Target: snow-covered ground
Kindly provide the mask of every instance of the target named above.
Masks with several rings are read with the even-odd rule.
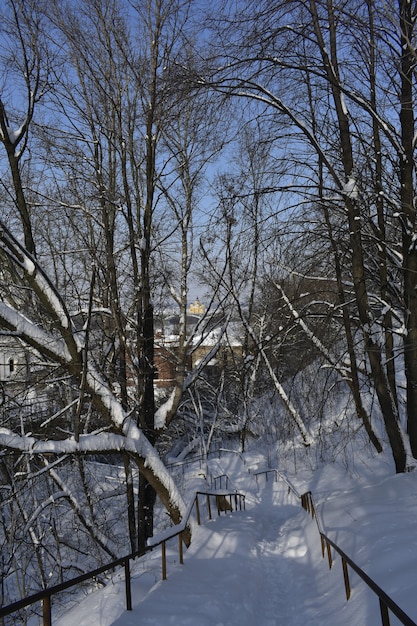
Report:
[[[352,594],[350,601],[346,601],[340,557],[336,556],[331,571],[322,555],[317,525],[288,491],[287,484],[260,476],[256,482],[252,472],[257,468],[266,468],[266,459],[259,455],[245,457],[245,464],[239,456],[231,454],[211,463],[211,475],[230,474],[233,488],[246,494],[246,510],[224,514],[194,529],[192,544],[184,556],[184,565],[179,564],[176,539],[168,551],[168,580],[160,581],[160,549],[156,550],[133,566],[133,611],[125,611],[124,576],[116,573],[111,584],[92,593],[64,615],[52,622],[58,626],[163,626],[167,625],[188,626],[272,626],[278,624],[289,626],[372,626],[381,624],[378,599],[354,573],[350,571]],[[417,622],[417,471],[394,476],[390,462],[380,457],[367,464],[364,472],[347,470],[337,464],[325,465],[322,470],[288,477],[300,493],[311,488],[316,502],[320,521],[326,533],[377,582],[412,619]],[[201,482],[201,468],[190,468],[188,491]],[[400,623],[391,614],[391,626]]]

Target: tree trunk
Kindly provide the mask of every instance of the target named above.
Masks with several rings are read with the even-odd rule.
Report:
[[[404,357],[407,388],[407,429],[413,456],[417,459],[417,260],[416,237],[416,217],[414,205],[414,185],[413,181],[414,167],[414,146],[413,76],[415,65],[415,52],[412,47],[413,27],[412,4],[406,0],[399,0],[401,39],[401,67],[400,78],[401,84],[400,99],[401,109],[400,114],[402,154],[400,156],[400,186],[404,288],[405,320],[406,331],[404,339]]]
[[[378,264],[381,301],[391,304],[388,288],[388,269],[386,247],[387,237],[384,210],[383,181],[383,173],[382,148],[378,121],[374,115],[372,121],[373,149],[373,160],[375,164],[374,173],[374,193],[377,216],[377,237],[379,242],[378,249]],[[387,306],[382,320],[384,332],[386,370],[393,400],[398,412],[398,398],[397,394],[392,312],[390,306]],[[370,102],[373,110],[377,113],[377,71],[375,59],[375,52],[376,46],[373,10],[374,1],[367,0],[367,5],[369,21],[369,70],[370,92]],[[372,216],[368,217],[372,224]]]
[[[364,338],[365,348],[368,357],[374,384],[391,448],[397,473],[406,470],[406,454],[397,412],[393,400],[389,384],[382,366],[382,358],[381,349],[377,341],[373,341],[371,325],[373,321],[369,305],[365,276],[365,269],[361,231],[361,221],[360,206],[353,194],[344,193],[346,210],[348,219],[351,253],[351,268],[356,304]],[[310,0],[310,6],[315,31],[322,56],[323,64],[327,74],[336,110],[345,182],[355,181],[355,177],[352,144],[348,117],[340,84],[338,65],[336,38],[336,25],[332,0],[327,0],[327,13],[330,42],[330,57],[322,33],[318,15],[316,1]]]
[[[134,552],[138,549],[138,531],[136,527],[135,508],[135,501],[132,470],[130,463],[130,458],[127,453],[123,453],[123,457],[126,482],[126,487],[127,509],[128,518],[129,540],[130,538],[131,551]]]

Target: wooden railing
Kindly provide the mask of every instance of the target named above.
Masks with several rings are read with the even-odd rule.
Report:
[[[32,595],[8,605],[0,608],[0,618],[5,617],[34,604],[41,602],[42,610],[43,626],[52,626],[52,597],[61,592],[89,580],[93,580],[102,573],[122,566],[125,571],[125,582],[126,610],[132,610],[130,561],[143,556],[161,545],[162,567],[162,580],[167,579],[166,543],[170,540],[178,536],[179,561],[183,564],[183,534],[187,527],[194,507],[196,508],[197,523],[201,525],[201,511],[199,496],[205,496],[207,504],[209,519],[212,519],[212,499],[214,498],[218,516],[222,511],[245,510],[245,495],[240,493],[214,490],[209,492],[196,492],[195,496],[189,506],[182,522],[154,538],[150,539],[145,550],[134,552],[65,582],[40,591]]]
[[[404,626],[417,626],[417,623],[410,618],[378,584],[365,572],[332,540],[324,533],[321,523],[316,513],[316,509],[311,491],[302,494],[301,495],[282,473],[275,469],[268,469],[251,473],[257,478],[264,474],[267,481],[269,475],[273,474],[275,480],[280,479],[286,483],[290,492],[291,492],[299,499],[302,506],[311,516],[316,522],[321,541],[322,557],[327,553],[329,568],[332,568],[333,561],[331,549],[333,548],[341,557],[342,567],[346,596],[348,601],[351,596],[351,589],[349,577],[349,567],[358,574],[358,575],[378,597],[379,601],[382,624],[382,626],[390,626],[390,610]]]

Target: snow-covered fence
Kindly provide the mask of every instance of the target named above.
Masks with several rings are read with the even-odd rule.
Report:
[[[86,581],[96,579],[100,574],[118,567],[124,567],[125,574],[126,610],[132,610],[130,561],[143,556],[148,552],[161,545],[162,563],[162,580],[167,579],[166,543],[178,536],[179,556],[180,563],[183,564],[183,552],[184,534],[187,528],[194,506],[196,510],[197,523],[201,525],[201,510],[199,496],[206,497],[209,519],[212,519],[211,501],[215,500],[218,516],[223,512],[241,510],[245,508],[245,495],[240,493],[214,490],[209,492],[197,491],[189,506],[182,522],[150,540],[146,549],[129,554],[70,580],[38,592],[28,597],[4,607],[0,607],[0,619],[24,609],[29,606],[40,602],[42,606],[43,626],[52,626],[52,597],[57,594],[72,587],[77,586]]]
[[[284,474],[275,469],[259,470],[253,473],[257,481],[259,476],[265,476],[266,482],[270,473],[274,476],[275,482],[279,479],[286,483],[289,491],[299,500],[302,506],[312,517],[316,522],[321,541],[322,557],[327,553],[329,569],[333,566],[332,547],[341,557],[346,597],[348,601],[351,596],[351,589],[349,577],[349,566],[359,576],[378,597],[379,601],[382,624],[382,626],[390,626],[390,611],[397,617],[401,624],[405,626],[417,626],[416,622],[411,619],[379,585],[369,576],[332,540],[327,536],[323,530],[322,525],[316,513],[316,508],[311,491],[300,494],[286,477]]]

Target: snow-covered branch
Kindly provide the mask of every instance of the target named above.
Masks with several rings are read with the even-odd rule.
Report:
[[[44,330],[24,316],[23,314],[4,302],[0,300],[0,324],[22,339],[24,342],[33,347],[49,358],[61,363],[65,363],[69,364],[71,361],[71,356],[63,339],[52,334]]]
[[[56,323],[57,327],[64,339],[70,352],[78,352],[82,349],[78,338],[71,332],[72,322],[64,301],[55,286],[42,269],[38,262],[12,234],[4,223],[0,221],[0,246],[2,250],[10,259],[15,264],[17,264],[24,273],[25,277],[48,312],[51,317]]]
[[[113,432],[99,435],[95,434],[81,436],[78,443],[73,438],[60,441],[39,441],[2,430],[0,437],[0,445],[33,454],[55,453],[59,454],[107,451],[125,451],[133,454],[140,471],[153,486],[175,521],[181,519],[184,508],[183,500],[154,447],[124,409],[107,382],[98,370],[90,357],[82,358],[83,343],[76,334],[64,301],[37,261],[11,234],[5,225],[0,223],[0,240],[2,250],[14,264],[17,264],[54,322],[55,331],[46,331],[4,301],[0,301],[0,324],[51,360],[61,364],[80,382],[85,374],[85,390],[90,396],[94,405]]]
[[[310,329],[294,307],[280,284],[274,281],[275,286],[280,293],[284,301],[296,322],[296,323],[303,331],[313,344],[325,358],[330,365],[341,374],[342,378],[346,379],[350,379],[350,365],[347,363],[338,364],[324,344],[320,340],[314,332]]]

